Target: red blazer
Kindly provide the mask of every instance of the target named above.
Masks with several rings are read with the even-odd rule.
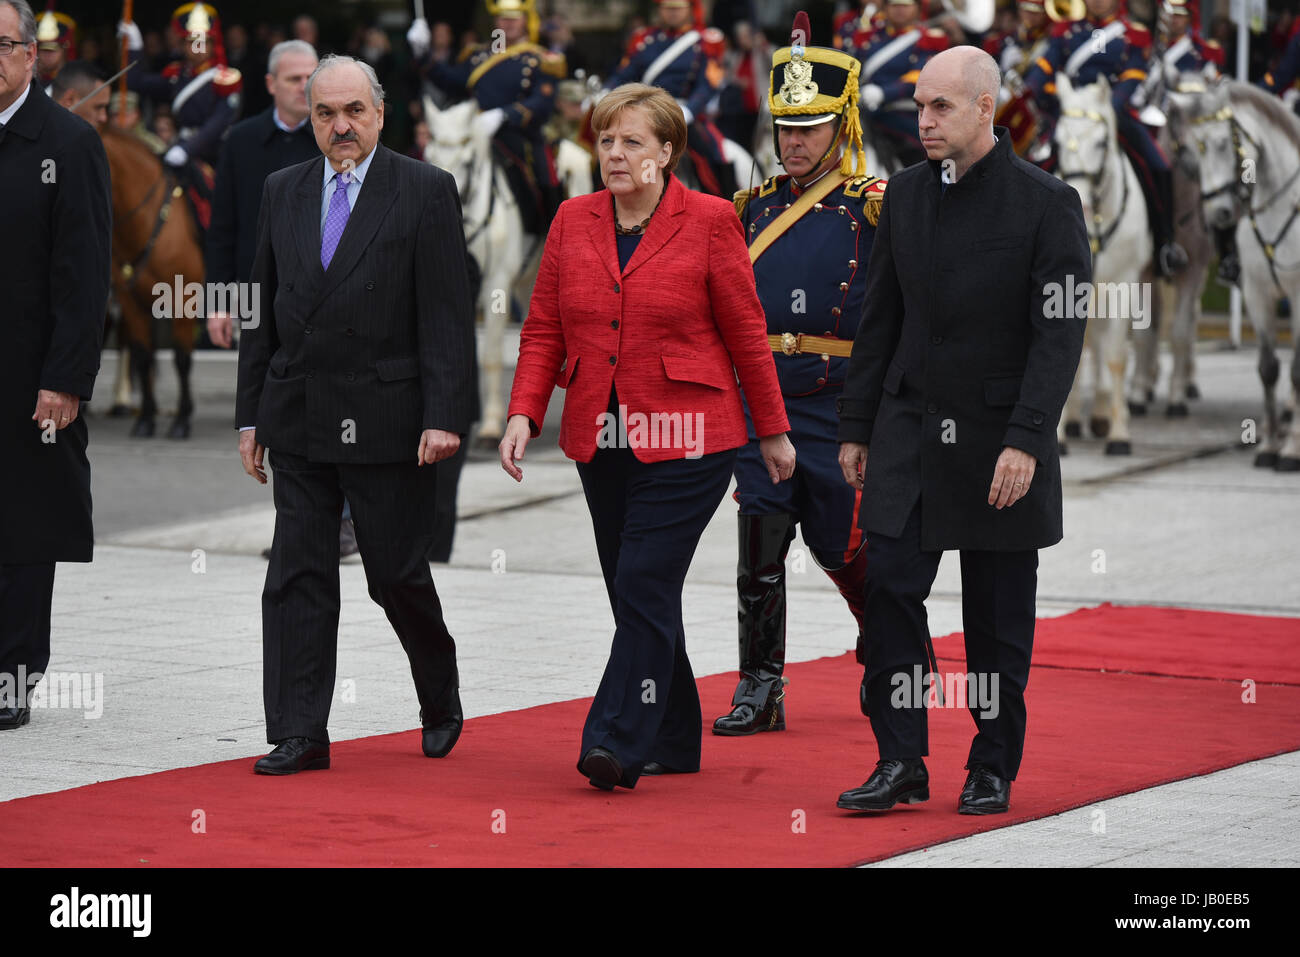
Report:
[[[639,461],[654,462],[731,449],[746,444],[747,434],[737,373],[759,437],[788,432],[788,423],[742,229],[732,202],[688,190],[671,176],[664,197],[623,273],[619,270],[611,196],[606,189],[563,202],[550,229],[522,335],[508,415],[527,414],[538,436],[554,386],[567,388],[558,444],[569,458],[588,463],[596,452],[612,384],[628,413],[629,443]],[[655,440],[681,435],[687,415],[696,430],[692,444]],[[649,425],[638,442],[636,414]]]

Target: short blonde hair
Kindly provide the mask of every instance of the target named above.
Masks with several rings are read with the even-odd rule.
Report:
[[[672,154],[664,171],[672,173],[685,149],[687,132],[684,114],[674,98],[663,89],[641,83],[630,83],[619,86],[604,96],[591,112],[591,127],[597,137],[616,123],[623,111],[631,107],[639,107],[645,110],[653,133],[660,141],[672,144]]]

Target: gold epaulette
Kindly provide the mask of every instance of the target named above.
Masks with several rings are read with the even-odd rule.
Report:
[[[749,201],[757,194],[759,187],[755,187],[748,189],[737,190],[733,197],[733,202],[738,216],[743,218],[745,210]]]
[[[864,213],[867,220],[873,227],[877,225],[886,184],[886,180],[873,176],[859,176],[845,183],[842,188],[845,196],[853,198],[860,198],[864,200]]]
[[[568,76],[567,61],[563,54],[552,53],[548,50],[542,50],[541,55],[541,70],[559,79],[564,79]]]
[[[777,174],[763,181],[758,192],[758,197],[764,197],[775,192],[779,185],[781,180],[785,178],[784,174]]]

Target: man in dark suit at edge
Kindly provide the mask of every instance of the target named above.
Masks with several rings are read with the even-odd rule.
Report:
[[[263,450],[275,475],[276,527],[263,597],[264,688],[268,741],[277,747],[254,766],[259,773],[280,774],[329,767],[328,716],[334,685],[339,608],[338,533],[344,496],[349,500],[371,597],[383,607],[407,653],[419,698],[425,755],[442,758],[456,744],[462,724],[455,653],[425,556],[433,536],[436,476],[432,464],[453,455],[469,428],[474,347],[470,294],[459,199],[450,174],[393,152],[377,142],[384,121],[383,91],[371,67],[350,57],[323,58],[307,85],[311,122],[323,156],[271,174],[261,202],[253,279],[261,314],[241,330],[237,411],[243,467],[264,484]]]
[[[929,159],[890,178],[870,259],[865,303],[840,404],[841,467],[847,482],[864,489],[861,523],[868,542],[864,624],[867,646],[861,702],[879,746],[879,761],[866,783],[839,796],[839,808],[877,812],[928,799],[926,701],[938,693],[910,686],[921,671],[936,672],[924,606],[944,549],[960,549],[967,671],[992,698],[978,705],[970,685],[967,699],[977,727],[958,810],[966,814],[1004,813],[1021,760],[1026,718],[1024,701],[1035,619],[1037,551],[1062,539],[1062,489],[1055,429],[1078,364],[1086,321],[1073,300],[1059,310],[1061,291],[1091,281],[1091,256],[1079,198],[1074,189],[1015,156],[1007,129],[992,127],[1001,75],[992,57],[973,46],[941,52],[924,67],[916,87],[920,134]]]

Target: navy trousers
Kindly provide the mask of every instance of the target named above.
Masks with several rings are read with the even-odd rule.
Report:
[[[927,671],[928,620],[924,604],[934,580],[942,552],[921,550],[921,505],[917,501],[898,539],[868,530],[864,628],[867,638],[866,682],[868,710],[881,759],[910,759],[928,755],[927,694],[913,695],[918,667],[923,676]],[[997,675],[997,695],[987,710],[973,700],[977,684],[971,686],[970,712],[978,730],[969,751],[967,767],[983,764],[1008,781],[1016,778],[1021,760],[1026,724],[1024,690],[1028,679],[1034,629],[1038,551],[960,551],[963,620],[967,673],[983,677],[985,690],[992,691],[992,675]]]
[[[655,761],[682,772],[699,770],[702,736],[701,710],[694,676],[687,658],[682,613],[682,590],[686,574],[702,533],[728,489],[737,451],[644,464],[627,448],[598,448],[591,462],[577,465],[593,524],[598,554],[615,623],[615,632],[607,664],[584,726],[579,758],[598,745],[615,754],[624,769],[623,786],[634,787],[645,763]]]

